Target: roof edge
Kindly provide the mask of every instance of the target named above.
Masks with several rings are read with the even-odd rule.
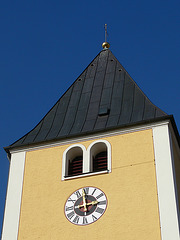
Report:
[[[170,120],[171,124],[175,134],[179,147],[180,147],[180,137],[173,115],[165,115],[167,116],[160,117],[153,119],[145,120],[134,123],[127,124],[121,125],[123,126],[110,127],[106,129],[100,130],[98,130],[94,132],[93,131],[93,135],[99,133],[107,132],[109,131],[126,128],[128,127],[139,126],[143,124],[157,123],[162,121],[169,120]],[[87,132],[79,134],[71,134],[71,135],[58,138],[50,140],[46,140],[34,143],[29,144],[25,144],[18,147],[12,147],[11,145],[6,147],[4,147],[4,149],[8,155],[9,160],[11,156],[10,150],[15,149],[20,150],[24,148],[24,147],[35,146],[39,146],[45,143],[48,144],[48,143],[57,142],[57,141],[71,139],[77,137],[81,137],[89,135],[89,136],[92,135],[92,132],[90,131]]]
[[[106,51],[111,51],[108,49],[102,49],[93,59],[88,65],[78,76],[72,83],[68,88],[55,103],[39,122],[34,126],[36,127],[34,127],[21,137],[18,140],[14,141],[11,145],[7,146],[10,147],[25,137],[37,127],[45,118],[54,107],[68,91],[79,78],[86,70],[98,56],[98,54],[99,56],[101,52]],[[4,147],[5,150],[8,147]],[[21,146],[23,147],[24,145],[22,144]]]

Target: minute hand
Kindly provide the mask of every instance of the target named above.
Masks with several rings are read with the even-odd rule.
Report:
[[[87,212],[87,206],[86,208],[87,205],[85,196],[85,192],[83,188],[82,190],[82,194],[83,200],[83,205],[82,206],[84,207],[84,211]],[[78,207],[80,207],[79,205]]]
[[[98,204],[98,201],[93,201],[91,202],[86,204],[87,206],[90,205],[94,205]]]

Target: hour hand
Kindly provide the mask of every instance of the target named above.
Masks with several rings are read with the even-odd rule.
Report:
[[[85,204],[87,205],[85,206],[94,205],[95,205],[99,203],[98,201],[93,201]],[[80,205],[76,206],[79,208],[85,207],[84,206],[84,204]],[[87,209],[87,208],[86,207],[86,209]],[[84,209],[84,211],[85,211],[85,210]]]
[[[93,201],[91,202],[86,204],[87,206],[90,205],[95,205],[99,203],[98,201]]]

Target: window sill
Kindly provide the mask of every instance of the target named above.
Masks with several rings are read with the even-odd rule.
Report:
[[[100,174],[110,173],[110,171],[108,170],[103,170],[105,171],[91,172],[83,173],[79,175],[73,176],[64,176],[64,179],[62,180],[68,180],[77,178],[81,178],[87,176],[99,175]]]

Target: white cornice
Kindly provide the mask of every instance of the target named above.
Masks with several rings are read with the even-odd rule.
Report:
[[[41,149],[58,146],[67,144],[71,144],[88,140],[95,139],[103,138],[112,136],[124,134],[133,132],[146,130],[148,129],[152,129],[153,127],[160,126],[164,125],[169,124],[170,120],[165,120],[160,122],[154,123],[144,124],[137,126],[129,127],[118,130],[113,130],[103,133],[88,134],[87,136],[79,137],[72,137],[71,139],[69,138],[66,140],[57,140],[53,142],[49,143],[44,142],[44,143],[36,145],[24,146],[25,147],[11,149],[10,152],[12,154],[18,152],[25,151],[29,151]]]

